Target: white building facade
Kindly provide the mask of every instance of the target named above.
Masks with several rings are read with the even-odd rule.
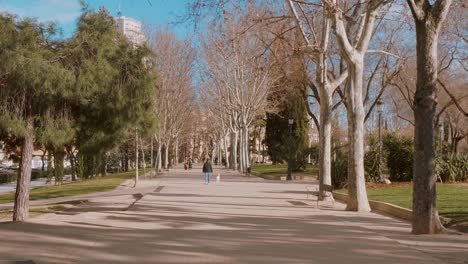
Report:
[[[133,45],[137,46],[141,45],[146,41],[146,37],[142,31],[142,23],[139,21],[129,17],[121,16],[119,16],[115,18],[115,19],[118,30],[129,39],[129,41],[133,43]]]

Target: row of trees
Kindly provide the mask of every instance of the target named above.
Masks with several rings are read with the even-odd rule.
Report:
[[[158,170],[162,168],[167,169],[171,163],[178,163],[182,157],[187,158],[180,153],[180,146],[185,142],[190,135],[193,119],[199,118],[193,111],[195,108],[195,94],[193,90],[193,79],[196,54],[189,38],[182,40],[178,39],[175,34],[166,29],[158,29],[150,34],[149,46],[158,54],[155,60],[155,64],[159,74],[158,87],[155,104],[155,111],[158,122],[158,129],[154,137],[157,144],[156,151],[156,160],[155,165]]]
[[[67,40],[57,40],[55,26],[42,24],[30,19],[21,19],[5,13],[0,15],[0,98],[0,128],[2,141],[9,143],[9,149],[18,149],[20,154],[20,162],[14,208],[13,220],[22,221],[28,217],[29,185],[31,174],[31,161],[34,148],[45,148],[54,155],[56,174],[62,166],[66,150],[72,162],[72,171],[83,178],[93,177],[99,174],[105,174],[106,153],[127,139],[130,131],[148,131],[154,128],[154,119],[152,114],[156,75],[152,64],[148,59],[154,55],[146,46],[135,47],[122,35],[118,32],[113,19],[106,10],[92,11],[84,7],[75,35]]]
[[[285,73],[293,71],[298,75],[305,74],[303,81],[306,87],[305,103],[309,108],[311,119],[319,129],[320,145],[319,175],[320,181],[319,199],[334,199],[327,186],[331,185],[331,146],[332,112],[342,109],[346,111],[348,157],[348,197],[347,210],[360,211],[370,211],[365,185],[364,154],[365,123],[370,119],[379,100],[393,100],[399,117],[397,101],[405,100],[411,108],[413,117],[404,119],[414,124],[414,165],[413,234],[443,232],[435,205],[436,195],[434,166],[435,156],[435,135],[439,114],[451,107],[466,118],[466,113],[461,102],[467,95],[451,91],[454,82],[448,79],[439,78],[438,73],[445,70],[461,72],[461,76],[466,76],[466,67],[463,61],[464,32],[463,3],[456,0],[454,10],[449,14],[452,0],[410,0],[406,1],[374,0],[339,1],[333,0],[314,1],[290,0],[259,3],[252,1],[237,3],[230,1],[208,1],[198,0],[192,5],[191,16],[200,19],[207,9],[219,11],[214,18],[212,12],[206,17],[228,27],[234,21],[244,21],[236,35],[219,34],[230,39],[228,45],[246,37],[253,47],[264,50],[257,52],[270,59],[264,67],[275,68],[277,61]],[[294,50],[302,54],[306,67],[291,67],[290,60],[295,54]],[[448,99],[447,104],[437,107],[437,96],[442,89]],[[290,48],[286,56],[278,56],[278,42]],[[459,137],[453,141],[466,137],[465,132],[459,132],[457,127],[450,125],[452,133]],[[227,96],[219,92],[223,108],[231,108]],[[220,89],[229,78],[223,76],[211,89]],[[236,74],[228,66],[220,65],[216,71]],[[412,64],[418,70],[405,78]],[[442,48],[438,47],[439,39],[448,40]],[[261,109],[269,111],[276,109],[270,105]],[[446,17],[450,17],[450,24],[443,26]],[[270,77],[274,80],[285,75],[277,74]],[[444,55],[440,63],[438,59],[439,50]],[[270,94],[276,89],[271,85]],[[252,85],[242,89],[253,89]],[[386,90],[400,93],[390,94]],[[300,84],[296,89],[303,89]],[[230,57],[222,57],[225,61]],[[411,40],[415,34],[415,41]]]
[[[207,114],[205,118],[216,121],[215,133],[212,138],[217,146],[223,146],[226,166],[244,172],[250,167],[250,133],[257,118],[264,115],[266,111],[275,108],[276,103],[267,98],[274,89],[278,76],[273,70],[268,57],[263,52],[261,40],[262,36],[257,35],[262,31],[245,31],[249,16],[248,11],[243,10],[248,13],[227,15],[222,23],[213,22],[214,26],[201,40],[203,49],[202,55],[205,63],[203,70],[204,82],[202,88],[201,102]]]

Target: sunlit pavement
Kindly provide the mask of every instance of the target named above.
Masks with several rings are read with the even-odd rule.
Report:
[[[85,206],[65,214],[46,214],[32,219],[26,223],[0,223],[0,263],[20,263],[25,260],[31,263],[324,263],[328,264],[335,263],[468,263],[468,235],[420,236],[410,235],[410,226],[406,223],[372,213],[361,214],[344,211],[343,204],[321,204],[316,208],[315,196],[307,196],[306,187],[314,184],[273,182],[251,177],[243,177],[224,170],[216,169],[211,184],[205,185],[199,167],[189,171],[178,169],[155,179],[142,181],[142,198],[135,196],[135,188],[132,195],[122,193],[95,199]],[[221,182],[217,183],[214,176],[221,172]]]

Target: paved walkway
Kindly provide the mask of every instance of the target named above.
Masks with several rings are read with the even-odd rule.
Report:
[[[141,196],[115,193],[101,198],[97,197],[83,207],[72,208],[64,214],[44,214],[26,223],[0,223],[0,263],[12,263],[31,260],[35,263],[291,263],[322,263],[327,264],[340,263],[425,263],[468,263],[468,236],[414,236],[409,234],[410,226],[406,223],[372,213],[360,214],[343,211],[344,205],[336,203],[334,208],[323,205],[315,209],[315,196],[306,200],[305,183],[293,183],[271,182],[256,178],[240,177],[222,170],[222,182],[204,185],[199,168],[189,171],[175,170],[165,176],[152,180],[142,181],[143,186],[132,191],[145,190]]]
[[[34,180],[30,182],[30,189],[39,188],[37,187],[54,185],[55,183],[55,179],[56,178],[52,177],[52,181],[49,183],[47,183],[47,178],[41,178]],[[15,181],[8,183],[0,184],[0,194],[10,193],[11,192],[15,192],[17,183]],[[71,182],[71,175],[64,175],[64,177],[63,181],[66,182]]]

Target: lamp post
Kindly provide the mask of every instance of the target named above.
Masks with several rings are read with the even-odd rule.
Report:
[[[292,166],[291,161],[292,157],[292,127],[294,123],[294,119],[290,118],[288,121],[289,127],[289,144],[288,151],[289,149],[288,162],[288,170],[287,179],[288,181],[292,180]]]
[[[382,182],[383,182],[382,170],[381,166],[382,168],[381,162],[382,164],[382,140],[381,123],[381,118],[383,110],[383,106],[384,106],[383,102],[380,100],[377,101],[378,121],[378,145],[379,143],[378,150],[378,167],[379,181]]]

